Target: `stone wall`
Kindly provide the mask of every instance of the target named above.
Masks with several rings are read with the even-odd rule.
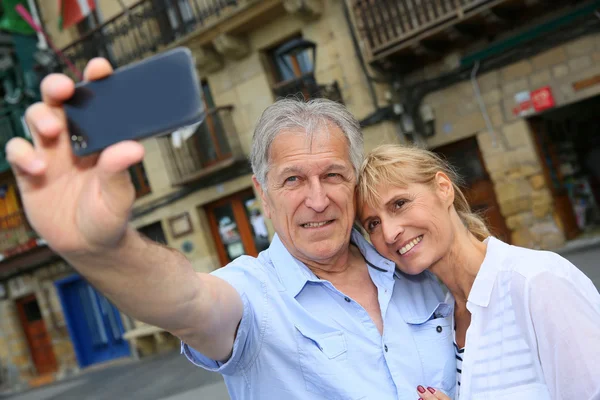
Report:
[[[493,129],[490,133],[475,98],[472,82],[466,81],[430,94],[425,98],[424,103],[432,107],[435,115],[436,135],[427,140],[428,147],[436,147],[469,137],[476,136],[488,171],[494,184],[502,214],[513,233],[512,238],[514,244],[534,248],[552,249],[560,247],[565,240],[561,224],[555,213],[553,202],[547,183],[542,173],[542,165],[534,146],[534,133],[528,120],[513,113],[516,103],[515,94],[522,91],[532,91],[548,85],[551,89],[558,107],[600,94],[600,84],[578,91],[574,90],[573,83],[600,74],[600,35],[589,35],[549,50],[530,58],[519,61],[504,68],[483,74],[477,78],[480,89]]]

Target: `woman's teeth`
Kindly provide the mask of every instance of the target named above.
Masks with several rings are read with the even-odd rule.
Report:
[[[404,255],[406,253],[410,250],[417,244],[422,240],[423,236],[422,235],[414,239],[410,242],[404,246],[399,250],[400,255]]]

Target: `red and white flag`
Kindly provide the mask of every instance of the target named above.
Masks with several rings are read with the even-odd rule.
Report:
[[[59,29],[66,29],[82,21],[94,11],[96,7],[94,0],[59,0],[60,17],[59,20]]]

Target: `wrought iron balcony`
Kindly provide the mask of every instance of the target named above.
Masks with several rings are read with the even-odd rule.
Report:
[[[23,211],[18,212],[4,216],[0,216],[0,261],[30,250],[43,244],[44,243],[30,226]]]
[[[435,58],[455,48],[462,48],[481,38],[493,38],[501,34],[528,24],[560,9],[572,7],[583,2],[582,0],[557,0],[552,2],[552,7],[548,7],[548,3],[522,0],[348,0],[353,9],[356,26],[366,48],[366,55],[369,62],[384,64],[391,59],[397,62],[391,68],[396,68],[416,59],[414,66],[422,66],[424,60]]]
[[[183,137],[175,138],[171,135],[158,138],[162,156],[166,162],[169,175],[172,185],[178,185],[185,184],[213,174],[218,171],[233,165],[238,161],[247,159],[242,151],[238,134],[235,128],[231,114],[233,109],[233,105],[229,105],[208,110],[204,122],[198,127],[193,135],[187,139]]]
[[[206,33],[205,37],[199,41],[199,45],[210,45],[215,36],[220,33],[227,33],[232,30],[240,33],[273,17],[272,11],[283,12],[283,7],[278,0],[140,0],[132,5],[125,11],[117,15],[83,36],[62,50],[66,55],[81,71],[91,58],[100,56],[109,59],[114,67],[119,67],[144,58],[173,45],[188,45],[200,35]],[[227,27],[220,26],[227,20]],[[70,73],[67,68],[62,68],[66,73]]]
[[[275,95],[280,98],[291,97],[302,98],[306,100],[317,98],[325,98],[342,103],[343,103],[343,100],[339,86],[337,81],[330,84],[319,84],[317,83],[313,73],[311,72],[295,79],[290,80],[279,83],[273,88]]]
[[[122,66],[155,53],[162,47],[191,32],[199,27],[209,25],[238,6],[239,0],[203,0],[169,1],[141,0],[131,6],[125,11],[112,18],[62,50],[75,64],[81,71],[90,59],[97,56],[107,57],[115,67]]]

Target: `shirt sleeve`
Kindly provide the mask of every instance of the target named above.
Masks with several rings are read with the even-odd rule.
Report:
[[[561,276],[552,272],[544,272],[536,276],[529,282],[528,289],[529,310],[530,311],[544,377],[553,399],[595,399],[600,390],[600,369],[597,364],[600,359],[600,295],[589,279],[564,260],[574,273]]]
[[[226,281],[233,286],[240,295],[243,305],[243,314],[236,335],[231,356],[226,362],[220,362],[209,358],[182,342],[180,351],[194,364],[207,370],[220,373],[224,375],[235,375],[251,366],[258,354],[263,341],[268,315],[268,299],[266,275],[255,259],[248,257],[242,257],[229,265],[214,272],[213,274]]]

